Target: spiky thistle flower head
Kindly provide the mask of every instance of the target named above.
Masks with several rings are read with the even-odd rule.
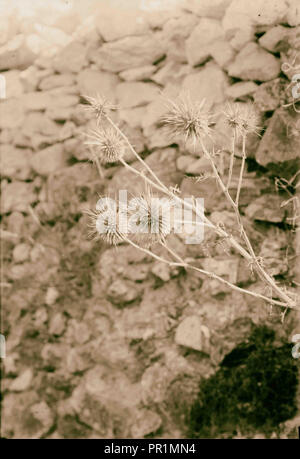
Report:
[[[84,108],[89,111],[96,115],[97,121],[99,121],[102,119],[107,117],[109,111],[112,110],[116,110],[117,106],[113,104],[104,96],[98,93],[93,97],[91,96],[86,95],[82,97],[89,103],[86,105],[84,105]]]
[[[89,210],[86,212],[90,220],[88,225],[90,229],[89,236],[97,240],[101,240],[108,244],[115,245],[123,240],[123,236],[118,227],[118,212],[117,207],[113,204],[111,198],[103,198],[97,201],[102,203],[96,206],[96,210]]]
[[[225,109],[223,113],[225,116],[225,120],[227,124],[233,131],[236,137],[244,137],[250,134],[255,134],[259,135],[260,128],[258,124],[259,122],[259,118],[257,113],[252,104],[227,103]]]
[[[94,162],[98,160],[103,164],[116,162],[123,157],[125,149],[125,145],[124,141],[120,135],[116,130],[111,127],[105,128],[100,128],[96,130],[91,130],[87,136],[88,140],[84,143],[91,147],[91,153],[90,160]]]
[[[212,123],[212,116],[205,107],[205,100],[200,101],[192,101],[189,93],[185,92],[180,94],[174,101],[169,99],[167,100],[168,110],[161,118],[158,125],[164,127],[169,131],[169,133],[175,136],[183,136],[185,141],[192,140],[195,146],[197,140],[206,136],[210,136],[212,131],[211,127]]]
[[[147,247],[163,240],[171,232],[170,211],[174,203],[168,198],[155,198],[148,188],[146,192],[137,197],[133,198],[130,202],[129,209],[129,233],[134,234],[134,237],[137,242]]]

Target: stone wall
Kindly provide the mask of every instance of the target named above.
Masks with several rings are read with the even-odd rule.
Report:
[[[212,180],[196,181],[196,177],[209,169],[200,151],[171,138],[156,126],[165,109],[164,97],[173,98],[182,90],[189,92],[193,100],[206,99],[206,104],[217,116],[213,135],[225,165],[229,155],[230,134],[219,117],[226,101],[254,102],[261,119],[261,136],[249,138],[247,170],[241,195],[241,211],[257,254],[263,257],[268,268],[278,280],[293,288],[292,278],[295,261],[291,220],[295,214],[295,199],[285,205],[296,182],[290,181],[299,168],[299,115],[291,104],[293,80],[300,63],[300,13],[297,0],[189,0],[167,10],[151,11],[109,8],[102,3],[89,2],[85,17],[75,14],[43,23],[30,21],[19,23],[11,15],[1,35],[0,70],[5,79],[6,91],[0,103],[0,142],[2,185],[2,214],[4,246],[4,333],[7,338],[7,357],[5,361],[5,397],[3,411],[5,437],[83,438],[120,436],[137,438],[152,434],[168,437],[184,435],[183,415],[185,404],[196,392],[199,379],[213,374],[225,355],[248,336],[253,326],[262,323],[273,327],[287,340],[300,330],[296,315],[287,314],[285,324],[281,325],[281,310],[270,311],[269,307],[251,297],[232,292],[214,280],[172,270],[123,245],[116,250],[87,239],[87,221],[82,210],[96,206],[97,194],[113,194],[122,187],[133,193],[141,190],[141,186],[128,171],[117,165],[104,168],[102,181],[88,160],[89,152],[83,141],[83,134],[95,125],[91,114],[81,106],[85,95],[103,94],[120,107],[115,117],[138,151],[166,184],[179,186],[183,195],[204,197],[206,210],[214,222],[223,221],[234,231],[234,216]],[[250,289],[265,293],[264,287],[255,277],[245,262],[224,247],[224,242],[208,232],[201,246],[186,245],[175,235],[171,242],[183,256],[196,258],[199,265]],[[237,158],[231,190],[236,189],[239,162]],[[126,160],[136,165],[128,150]],[[182,388],[178,395],[178,382],[182,379]]]

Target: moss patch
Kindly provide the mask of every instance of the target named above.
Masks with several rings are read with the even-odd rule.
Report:
[[[257,327],[246,342],[240,344],[233,351],[226,355],[217,373],[208,379],[201,382],[198,396],[190,411],[188,426],[188,433],[190,438],[215,438],[221,436],[233,436],[239,431],[244,434],[260,431],[267,434],[276,431],[280,423],[292,417],[296,414],[297,369],[295,361],[292,357],[290,345],[275,341],[275,332],[266,327]]]

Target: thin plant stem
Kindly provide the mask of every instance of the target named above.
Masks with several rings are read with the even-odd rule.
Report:
[[[238,208],[240,193],[242,185],[243,175],[245,166],[246,156],[246,135],[243,135],[242,140],[242,161],[239,178],[236,197],[235,203]]]
[[[228,191],[231,183],[231,182],[233,170],[234,161],[235,153],[235,145],[236,137],[235,130],[233,134],[232,145],[232,149],[230,159],[230,164],[229,168],[227,185],[226,187]]]

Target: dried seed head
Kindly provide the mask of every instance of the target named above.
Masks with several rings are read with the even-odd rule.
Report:
[[[108,163],[112,163],[116,162],[121,159],[124,153],[125,147],[124,141],[118,133],[114,129],[109,127],[104,129],[93,130],[87,135],[88,139],[84,144],[91,146],[91,155],[90,159],[94,162],[98,160],[103,164]]]
[[[226,107],[224,111],[225,119],[228,125],[233,131],[236,137],[242,136],[243,137],[249,134],[255,134],[259,135],[260,128],[258,125],[259,120],[258,115],[253,106],[254,105],[249,104],[227,103]]]
[[[123,236],[118,229],[118,213],[109,208],[105,211],[98,210],[92,211],[86,211],[90,219],[89,226],[90,230],[88,235],[96,240],[101,240],[108,244],[115,245],[123,240]]]
[[[96,115],[97,121],[99,121],[107,116],[109,111],[112,110],[116,110],[117,106],[112,104],[112,103],[102,95],[97,93],[95,97],[87,96],[83,96],[85,100],[89,103],[88,105],[84,105],[85,109],[91,112]]]
[[[168,112],[162,116],[159,125],[164,127],[172,134],[176,136],[184,136],[185,142],[188,140],[192,140],[195,146],[196,141],[203,137],[211,135],[212,116],[205,108],[205,99],[201,102],[195,101],[191,101],[190,95],[188,93],[184,93],[177,97],[177,101],[168,100]]]
[[[146,193],[131,200],[129,207],[129,233],[133,234],[137,242],[148,247],[164,239],[171,231],[170,210],[173,205],[172,201],[168,198],[160,199],[154,197],[148,189]]]

